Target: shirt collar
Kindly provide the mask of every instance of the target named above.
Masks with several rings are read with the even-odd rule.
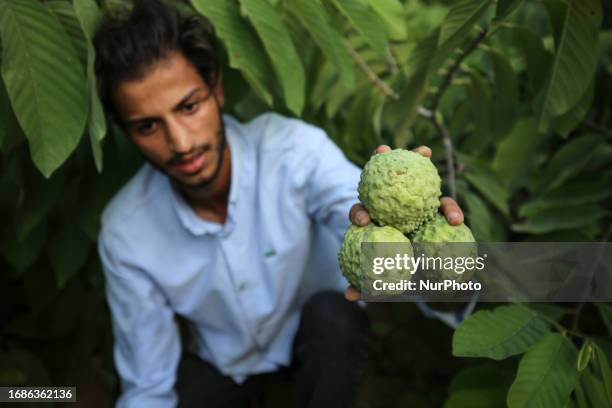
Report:
[[[243,169],[242,158],[244,147],[241,142],[235,120],[227,115],[223,115],[225,127],[226,140],[230,148],[231,164],[231,178],[230,191],[228,201],[228,210],[226,222],[222,224],[202,219],[196,213],[186,201],[167,176],[165,178],[172,205],[183,226],[193,234],[199,236],[205,234],[226,235],[230,233],[234,225],[234,213],[240,190],[240,176]]]

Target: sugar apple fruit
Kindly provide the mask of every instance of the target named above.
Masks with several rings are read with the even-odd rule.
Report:
[[[412,240],[416,255],[424,254],[427,258],[440,258],[444,260],[463,258],[471,258],[475,260],[478,255],[478,248],[473,235],[469,227],[464,224],[454,225],[450,225],[444,216],[437,213],[432,221],[427,223],[412,235]],[[452,279],[459,282],[468,280],[474,273],[474,266],[467,268],[465,264],[459,269],[457,268],[458,262],[453,260],[453,267],[449,268],[443,261],[441,268],[428,268],[422,269],[418,275],[423,279],[427,279],[439,281],[446,279]],[[450,245],[443,245],[448,243],[454,243]]]
[[[338,257],[340,267],[343,274],[352,286],[361,291],[363,283],[369,284],[375,279],[380,279],[386,282],[396,282],[401,279],[410,280],[411,276],[410,272],[405,270],[392,270],[376,276],[372,275],[364,276],[360,265],[363,242],[382,243],[406,243],[410,244],[410,240],[399,231],[389,226],[383,227],[379,227],[373,224],[369,224],[363,227],[351,224],[345,233],[343,242]],[[383,247],[377,246],[375,256],[388,257],[395,257],[397,247]],[[413,257],[412,247],[403,245],[402,249],[408,256]],[[379,293],[388,295],[400,293],[402,291],[382,291]]]
[[[371,218],[380,226],[391,226],[405,233],[411,233],[433,218],[439,206],[441,179],[435,167],[429,158],[425,157],[418,153],[402,149],[396,149],[391,151],[373,155],[364,167],[358,188],[359,198],[368,211]]]

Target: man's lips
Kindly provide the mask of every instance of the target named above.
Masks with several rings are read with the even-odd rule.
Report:
[[[192,174],[200,171],[203,166],[204,162],[204,154],[205,153],[201,152],[190,160],[181,162],[177,164],[172,165],[172,168],[182,173],[187,174]]]

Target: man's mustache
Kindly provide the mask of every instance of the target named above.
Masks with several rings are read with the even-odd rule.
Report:
[[[191,151],[183,155],[177,156],[174,157],[167,162],[167,165],[170,166],[176,165],[186,161],[186,158],[190,157],[192,158],[206,152],[211,151],[212,147],[209,143],[199,147],[191,150]]]

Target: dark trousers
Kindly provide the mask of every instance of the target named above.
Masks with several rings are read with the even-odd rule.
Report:
[[[236,384],[231,377],[222,375],[213,365],[188,352],[184,353],[178,368],[176,388],[180,408],[236,408],[249,407],[252,401],[264,398],[264,388],[272,375],[289,375],[295,382],[295,389],[298,400],[296,405],[288,401],[286,406],[317,408],[333,407],[337,408],[350,407],[357,395],[358,388],[366,368],[369,351],[370,325],[368,317],[364,310],[356,304],[346,300],[340,292],[326,291],[314,294],[303,307],[299,328],[293,343],[293,355],[290,367],[273,374],[268,373],[250,376],[241,384]]]

